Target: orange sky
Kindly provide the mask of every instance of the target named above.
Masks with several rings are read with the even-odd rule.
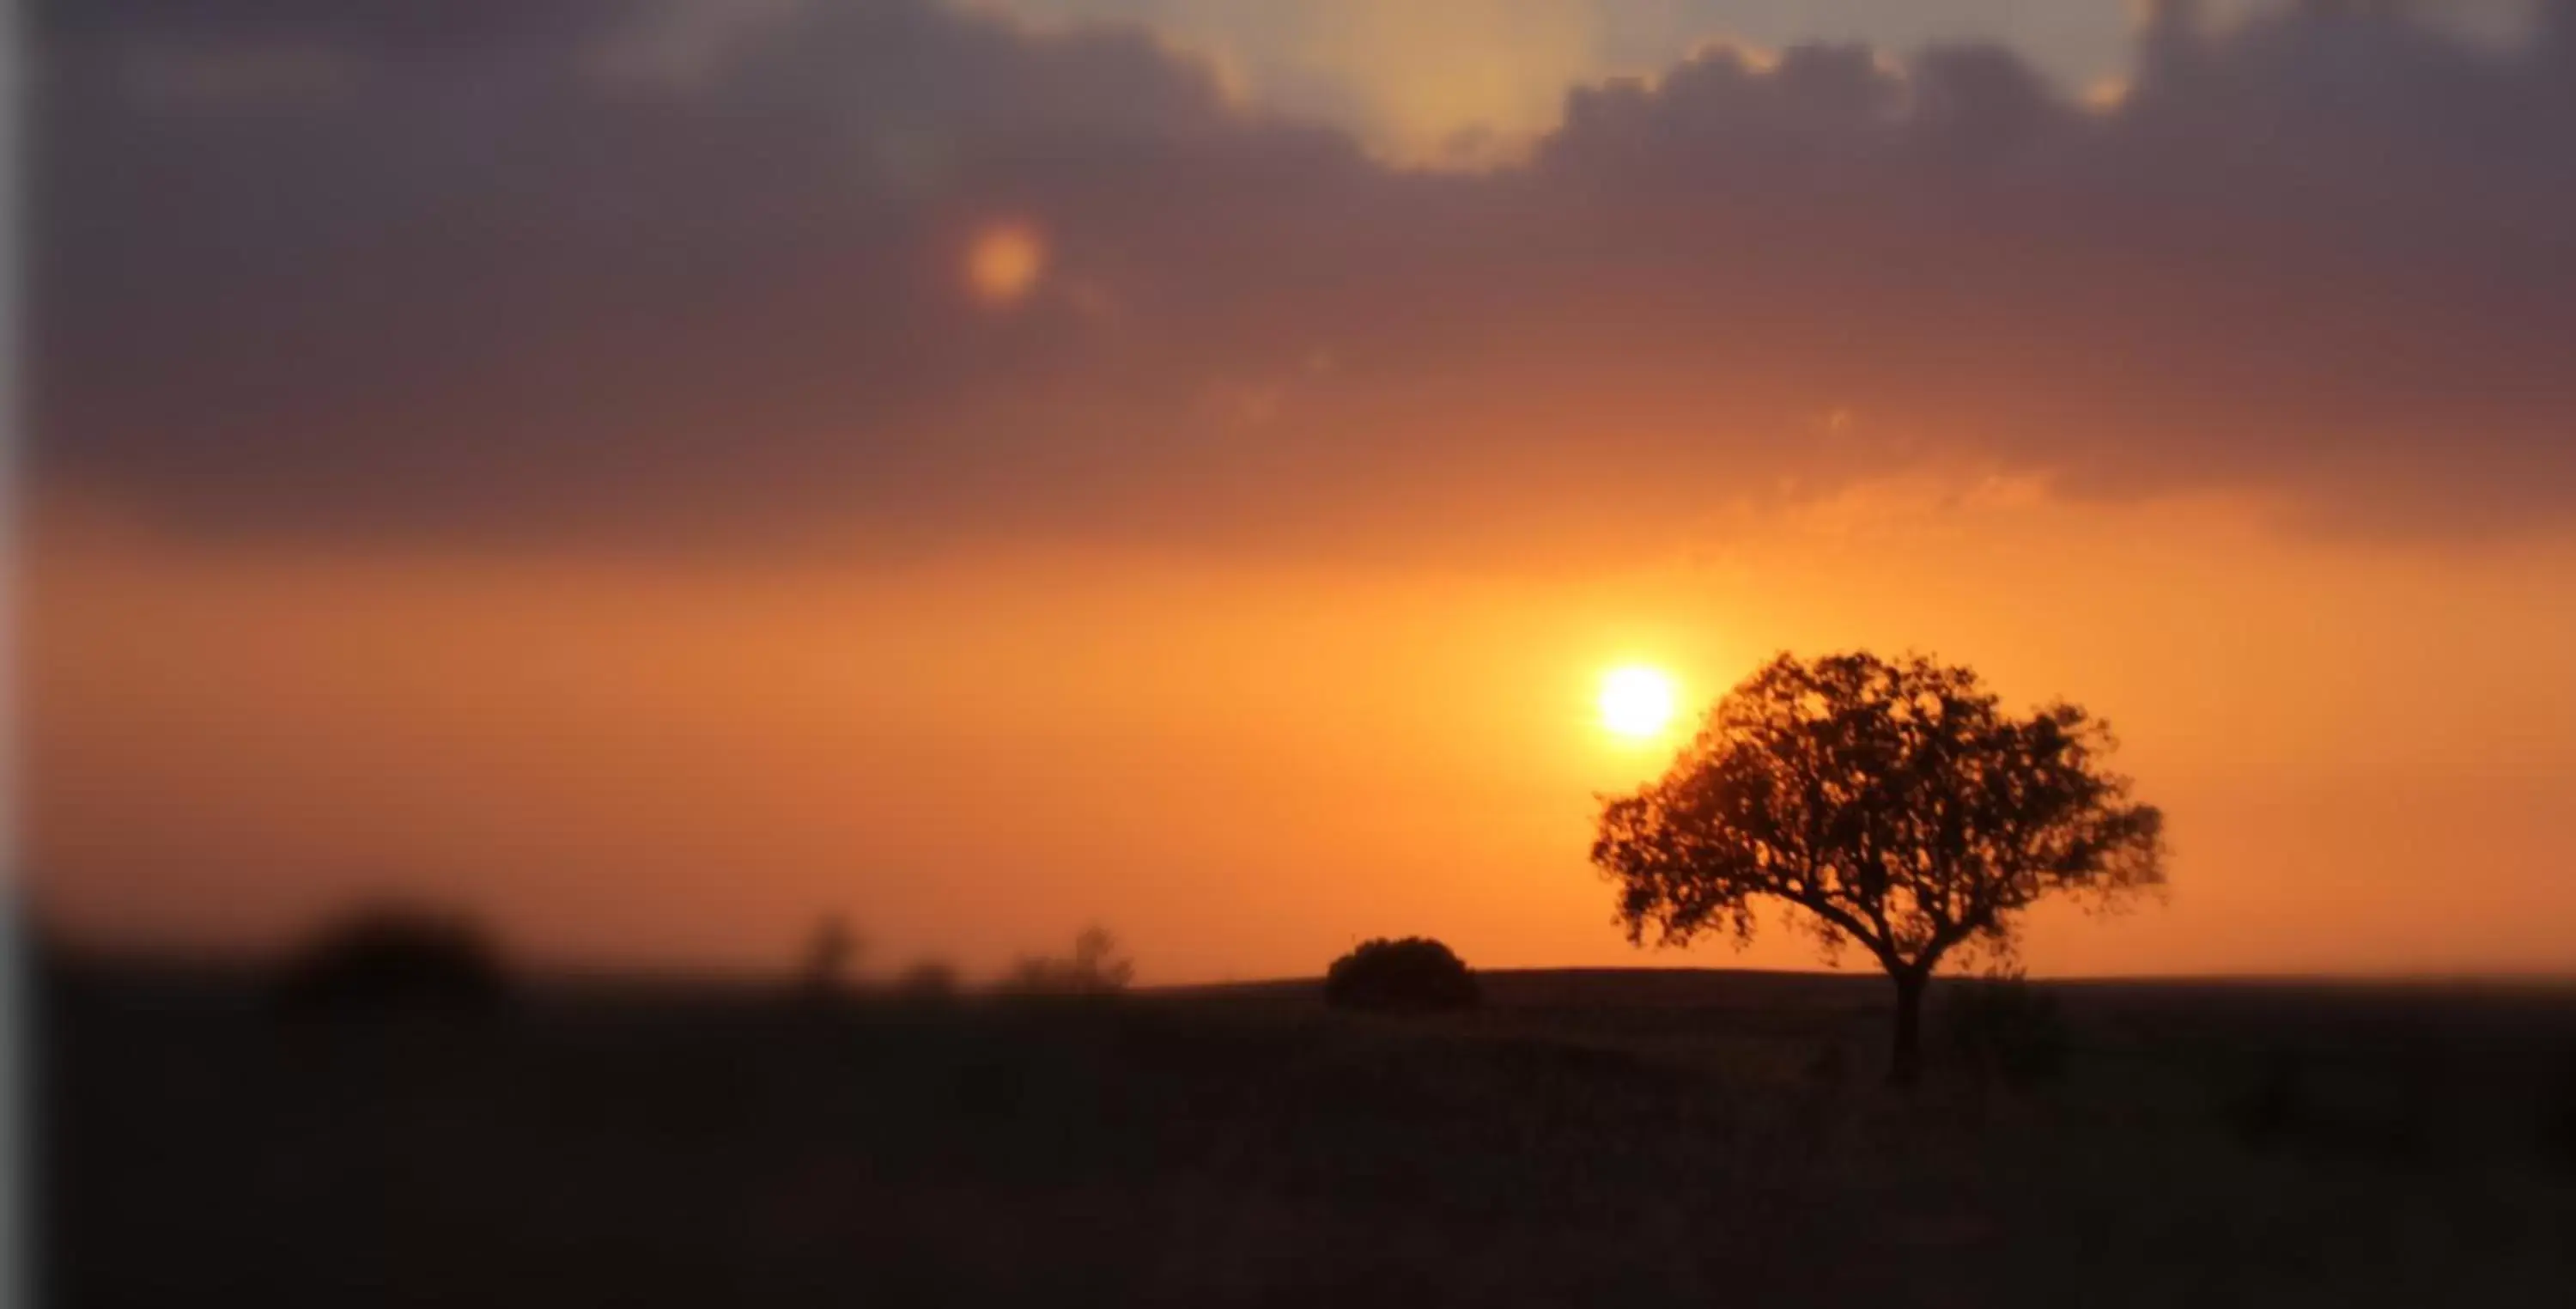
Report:
[[[743,572],[344,557],[318,563],[99,543],[34,571],[27,624],[29,835],[52,907],[68,923],[138,938],[270,941],[353,895],[401,888],[475,905],[533,954],[593,961],[783,967],[818,914],[845,911],[876,943],[880,965],[933,954],[987,970],[1097,919],[1123,933],[1152,981],[1308,972],[1364,934],[1436,932],[1480,965],[1729,961],[1728,949],[1635,954],[1608,924],[1609,893],[1584,864],[1591,793],[1641,780],[1662,756],[1601,732],[1588,702],[1601,669],[1631,659],[1666,667],[1703,701],[1771,649],[1917,645],[1975,663],[2016,700],[2066,693],[2112,718],[2145,796],[2169,809],[2176,852],[2171,903],[2112,920],[2041,914],[2027,948],[2036,971],[2559,970],[2576,963],[2562,926],[2576,909],[2556,820],[2576,799],[2576,685],[2551,674],[2576,660],[2565,551],[2412,554],[2294,541],[2223,505],[2070,508],[2025,491],[1950,505],[1884,489],[1749,526],[1700,561],[1562,575],[1223,565],[1134,555],[954,558],[901,569]],[[1806,947],[1775,934],[1742,961],[1801,965]]]
[[[533,959],[761,969],[790,967],[819,915],[847,914],[885,968],[936,955],[985,973],[1100,922],[1126,938],[1149,982],[1311,973],[1362,936],[1430,932],[1481,966],[1810,960],[1795,937],[1674,956],[1631,952],[1585,859],[1595,793],[1634,786],[1666,753],[1605,735],[1589,702],[1610,667],[1662,667],[1702,706],[1776,650],[1921,649],[1976,666],[2015,704],[2068,696],[2109,718],[2174,844],[2171,903],[2107,921],[2042,912],[2026,944],[2040,973],[2532,971],[2576,969],[2564,815],[2576,811],[2576,257],[2576,0],[2480,0],[2476,24],[2418,22],[2408,6],[2165,3],[2061,25],[1995,0],[1797,6],[1690,0],[1643,8],[1465,0],[1405,8],[1058,0],[495,4],[431,25],[401,9],[93,2],[37,16],[20,641],[22,864],[64,927],[128,943],[270,945],[359,896],[404,892],[477,910]]]

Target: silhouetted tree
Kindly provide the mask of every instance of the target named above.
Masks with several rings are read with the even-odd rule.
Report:
[[[1479,1004],[1480,992],[1472,972],[1446,945],[1430,938],[1410,937],[1399,940],[1370,939],[1333,962],[1325,978],[1326,1003],[1335,1007],[1395,1011],[1432,1011],[1471,1008]]]
[[[842,995],[846,988],[851,962],[862,944],[841,915],[830,915],[820,921],[809,939],[802,977],[802,989],[810,999],[827,1000]]]
[[[1787,906],[1829,953],[1857,941],[1896,984],[1891,1080],[1909,1084],[1919,1074],[1922,995],[1944,956],[1963,947],[2001,961],[2012,956],[2015,913],[2052,892],[2106,901],[2164,880],[2161,813],[2129,799],[2130,782],[2104,766],[2114,742],[2106,726],[2075,705],[2053,703],[2024,718],[2006,713],[1972,670],[1913,655],[1891,661],[1861,651],[1803,660],[1784,652],[1725,696],[1663,777],[1626,796],[1606,798],[1591,859],[1620,887],[1618,916],[1635,942],[1652,926],[1660,944],[1681,944],[1706,931],[1728,931],[1739,946],[1751,941],[1764,902]]]

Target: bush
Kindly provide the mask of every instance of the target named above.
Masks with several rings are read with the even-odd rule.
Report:
[[[2540,1128],[2545,1147],[2556,1164],[2564,1171],[2576,1174],[2576,1048],[2562,1053],[2553,1077],[2543,1093]]]
[[[1096,927],[1083,931],[1076,939],[1073,955],[1070,959],[1027,958],[1014,967],[1005,989],[1027,995],[1102,995],[1124,991],[1133,975],[1133,961],[1118,953],[1114,937],[1104,929]]]
[[[401,1010],[477,1013],[495,1010],[505,1000],[508,987],[499,954],[481,928],[464,916],[410,907],[382,906],[356,911],[324,927],[290,957],[279,980],[277,998],[283,1007],[296,1012]]]
[[[2276,1057],[2252,1084],[2231,1098],[2225,1105],[2225,1113],[2239,1140],[2249,1146],[2265,1149],[2276,1145],[2300,1131],[2307,1115],[2300,1068],[2295,1060]]]
[[[2271,1052],[2222,1106],[2242,1144],[2258,1149],[2294,1148],[2303,1152],[2397,1160],[2416,1158],[2443,1139],[2445,1124],[2439,1120],[2445,1097],[2436,1065],[2378,1055],[2359,1057],[2349,1048],[2333,1055],[2282,1047]]]
[[[1472,972],[1447,946],[1431,938],[1410,937],[1399,940],[1380,938],[1367,941],[1332,963],[1325,978],[1325,999],[1332,1007],[1379,1011],[1416,1012],[1472,1009],[1480,1003],[1480,990]]]
[[[2067,1056],[2066,1026],[2054,996],[2016,977],[1994,980],[1960,981],[1953,986],[1946,1013],[1950,1036],[1963,1059],[1980,1075],[1992,1075],[2012,1085],[2026,1085],[2052,1079],[2062,1074]]]
[[[954,1000],[960,988],[958,975],[952,966],[938,960],[925,960],[912,965],[899,974],[893,984],[893,993],[897,998],[915,1003],[938,1004]]]
[[[1819,1047],[1801,1070],[1807,1082],[1816,1087],[1839,1087],[1851,1079],[1851,1060],[1844,1046],[1839,1041],[1828,1041]]]

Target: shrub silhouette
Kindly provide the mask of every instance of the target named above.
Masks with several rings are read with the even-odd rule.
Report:
[[[275,998],[291,1012],[395,1010],[482,1013],[497,1009],[507,997],[507,980],[497,950],[480,927],[462,915],[399,905],[364,908],[326,925],[290,957],[279,980]]]
[[[2418,1157],[2440,1137],[2438,1089],[2424,1065],[2391,1064],[2384,1059],[2319,1058],[2284,1049],[2269,1056],[2253,1081],[2228,1106],[2239,1141],[2256,1149],[2294,1148],[2300,1151],[2401,1160]]]
[[[1018,962],[1005,988],[1016,993],[1032,995],[1102,995],[1123,991],[1133,976],[1133,961],[1120,954],[1114,937],[1104,928],[1093,927],[1079,933],[1070,959],[1028,958]]]
[[[917,1003],[942,1003],[955,999],[960,987],[957,971],[949,964],[936,960],[924,960],[911,965],[898,975],[893,984],[893,992],[900,999]]]
[[[1447,946],[1431,938],[1410,937],[1399,940],[1371,939],[1333,962],[1325,978],[1325,999],[1332,1007],[1381,1011],[1422,1012],[1476,1008],[1481,992],[1471,971]]]
[[[2553,1078],[2544,1090],[2541,1108],[2540,1134],[2548,1154],[2563,1171],[2576,1175],[2576,1047],[2561,1053]]]
[[[1992,1075],[2012,1085],[2027,1085],[2052,1079],[2063,1073],[2067,1055],[2067,1032],[2056,997],[2016,977],[1956,983],[1944,1011],[1949,1034],[1961,1058],[1980,1076]]]
[[[1817,1087],[1837,1087],[1847,1081],[1850,1073],[1849,1057],[1842,1043],[1838,1041],[1827,1041],[1818,1048],[1801,1070],[1806,1081]]]
[[[2277,1054],[2270,1058],[2253,1084],[2230,1105],[2229,1116],[2240,1140],[2254,1148],[2271,1148],[2306,1129],[2310,1115],[2305,1086],[2306,1076],[2300,1060],[2292,1054]]]

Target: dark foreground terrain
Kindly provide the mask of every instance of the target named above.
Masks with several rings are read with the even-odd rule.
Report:
[[[1082,1002],[815,1005],[750,990],[543,989],[490,1018],[279,1017],[236,980],[87,969],[49,984],[45,1018],[46,1245],[56,1304],[188,1306],[950,1304],[1318,1305],[2570,1305],[2576,1292],[2576,1004],[2563,992],[2235,985],[2064,985],[2061,1071],[1963,1060],[1935,1016],[1932,1080],[1909,1097],[1879,1086],[1882,985],[1873,979],[1650,971],[1487,975],[1483,1012],[1429,1020],[1328,1014],[1305,987],[1249,987]]]

